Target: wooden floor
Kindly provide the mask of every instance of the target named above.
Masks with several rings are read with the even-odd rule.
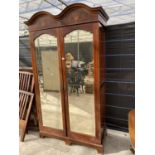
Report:
[[[19,142],[20,151],[19,149],[19,151],[20,155],[99,155],[95,149],[88,147],[84,146],[76,145],[75,144],[70,146],[65,144],[63,141],[52,138],[39,138],[38,132],[29,132],[26,136],[24,142]],[[115,131],[113,130],[108,130],[108,132],[107,136],[104,141],[105,155],[132,155],[131,151],[128,149],[130,149],[130,145],[129,136],[127,133]]]

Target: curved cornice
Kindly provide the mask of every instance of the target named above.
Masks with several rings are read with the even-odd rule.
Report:
[[[75,3],[73,4],[72,4],[68,6],[61,12],[57,15],[54,15],[45,11],[41,11],[36,13],[33,15],[32,16],[29,20],[25,22],[26,25],[30,25],[37,17],[41,16],[46,15],[50,16],[55,19],[62,19],[65,14],[71,10],[73,10],[79,8],[83,8],[91,12],[96,12],[102,15],[105,19],[107,21],[109,18],[107,14],[103,9],[102,7],[95,7],[93,8],[86,5],[82,3]]]

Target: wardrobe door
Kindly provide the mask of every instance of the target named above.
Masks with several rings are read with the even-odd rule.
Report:
[[[35,39],[35,52],[37,71],[38,77],[38,81],[40,96],[40,105],[41,117],[42,126],[44,127],[56,129],[63,130],[62,111],[60,82],[60,75],[59,56],[57,42],[57,38],[54,36],[47,34],[43,34],[41,35]]]
[[[95,117],[94,86],[94,62],[93,41],[93,34],[90,32],[83,30],[75,30],[65,35],[64,39],[65,47],[65,59],[66,75],[68,91],[68,96],[69,118],[69,127],[70,133],[86,135],[88,136],[95,137]]]

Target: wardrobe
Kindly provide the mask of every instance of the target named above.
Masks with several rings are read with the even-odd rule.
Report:
[[[35,82],[35,93],[37,113],[39,122],[39,129],[40,137],[55,137],[64,140],[68,144],[77,143],[91,146],[96,148],[99,152],[103,152],[104,119],[105,105],[105,97],[104,93],[105,89],[105,25],[108,19],[108,16],[102,7],[98,7],[92,8],[84,4],[77,3],[66,7],[59,15],[53,15],[47,12],[43,11],[34,14],[29,20],[25,22],[28,26],[30,43],[32,56],[32,64]]]

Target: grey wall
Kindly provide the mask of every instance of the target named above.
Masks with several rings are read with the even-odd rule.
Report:
[[[106,89],[106,123],[109,128],[112,128],[120,130],[127,131],[128,129],[128,112],[135,107],[135,23],[127,23],[129,24],[117,25],[107,27],[106,36]]]
[[[31,67],[32,66],[31,61],[30,44],[29,46],[29,43],[28,36],[22,36],[24,37],[19,37],[19,66],[22,67]]]

